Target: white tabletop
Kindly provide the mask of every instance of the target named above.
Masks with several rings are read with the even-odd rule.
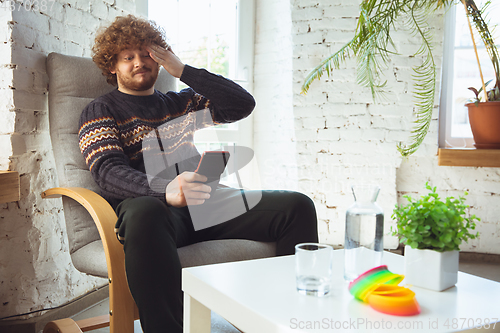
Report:
[[[347,284],[343,279],[344,250],[334,250],[334,275],[331,295],[320,298],[296,293],[294,256],[288,256],[188,268],[183,270],[183,290],[187,294],[226,319],[245,332],[358,332],[443,332],[458,331],[484,325],[486,321],[495,322],[500,321],[500,283],[459,272],[457,285],[443,292],[436,292],[411,286],[421,307],[421,314],[414,316],[393,316],[375,311],[369,305],[354,299],[348,291]],[[386,252],[383,257],[383,263],[394,273],[404,274],[404,257]],[[495,326],[495,331],[500,329],[500,323]],[[492,324],[489,331],[493,330]]]

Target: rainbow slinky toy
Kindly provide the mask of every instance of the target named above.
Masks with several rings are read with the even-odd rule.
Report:
[[[389,271],[386,265],[382,265],[369,270],[361,275],[349,284],[349,291],[354,297],[368,304],[377,311],[393,315],[404,316],[408,316],[415,315],[420,313],[420,307],[415,297],[415,293],[409,289],[397,285],[404,279],[403,275],[393,273]]]

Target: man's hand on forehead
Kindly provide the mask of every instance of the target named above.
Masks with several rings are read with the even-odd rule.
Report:
[[[182,74],[184,67],[184,65],[181,61],[173,52],[168,44],[166,48],[160,46],[155,44],[150,44],[152,45],[146,46],[146,50],[150,53],[150,55],[157,63],[161,65],[174,77],[179,78]]]

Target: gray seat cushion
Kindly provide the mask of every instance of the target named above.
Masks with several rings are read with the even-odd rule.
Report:
[[[90,275],[107,278],[108,276],[106,260],[105,253],[104,253],[102,241],[100,239],[87,244],[80,248],[71,255],[72,262],[76,269],[82,272],[84,272]]]
[[[207,241],[186,246],[178,249],[178,252],[182,267],[188,267],[220,263],[264,258],[274,256],[276,252],[276,244],[273,242],[266,243],[239,239],[229,239],[225,240],[221,240]]]
[[[202,242],[179,248],[178,252],[182,267],[188,267],[219,263],[264,258],[274,256],[276,251],[276,246],[274,242],[268,243],[237,239],[227,239]],[[106,261],[101,240],[97,240],[80,248],[72,254],[72,260],[74,265],[78,270],[91,275],[107,278],[107,270]]]

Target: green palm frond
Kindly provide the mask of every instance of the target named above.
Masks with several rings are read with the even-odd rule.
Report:
[[[316,79],[320,79],[325,72],[330,76],[334,68],[339,69],[341,64],[352,55],[356,56],[358,60],[357,67],[357,82],[362,85],[370,88],[374,97],[385,88],[385,82],[381,82],[380,75],[383,68],[385,68],[389,61],[388,53],[394,53],[388,50],[389,44],[395,48],[387,28],[391,26],[396,15],[391,15],[387,16],[379,15],[372,18],[372,11],[393,13],[393,11],[387,11],[387,6],[392,6],[402,1],[396,1],[366,0],[360,7],[361,12],[354,38],[345,45],[339,50],[325,59],[309,73],[304,82],[302,89],[303,94],[307,93],[311,83]],[[386,20],[381,23],[380,20]]]
[[[435,87],[437,75],[431,47],[432,39],[431,31],[427,24],[428,16],[444,6],[451,4],[454,0],[364,0],[360,6],[360,15],[356,29],[354,38],[335,53],[324,60],[308,74],[302,87],[302,93],[306,94],[313,80],[320,79],[325,71],[329,76],[333,74],[333,70],[340,68],[340,64],[353,55],[357,58],[357,83],[370,89],[375,101],[383,95],[386,81],[382,79],[383,70],[390,64],[390,56],[396,53],[396,48],[391,38],[391,32],[400,18],[407,14],[410,18],[410,24],[413,33],[421,37],[423,41],[422,46],[415,54],[424,58],[423,63],[413,68],[414,72],[413,77],[415,81],[413,95],[416,101],[415,106],[415,115],[416,119],[411,138],[412,142],[408,145],[399,144],[398,149],[402,155],[410,155],[416,150],[426,136],[431,122],[435,96]]]
[[[472,18],[473,23],[483,42],[486,48],[488,54],[493,66],[496,77],[495,78],[496,82],[493,90],[498,87],[500,87],[500,67],[498,50],[494,41],[492,33],[493,29],[489,29],[489,26],[486,17],[491,1],[487,1],[481,9],[478,8],[473,0],[462,0],[465,2],[467,10],[467,15]],[[500,96],[495,96],[494,100],[500,99]]]
[[[350,50],[352,46],[354,40],[351,41],[341,48],[341,49],[324,60],[308,74],[306,78],[302,87],[302,93],[306,94],[312,82],[317,79],[320,79],[324,73],[325,70],[330,77],[332,70],[332,64],[336,69],[340,68],[340,63],[345,61],[350,55]]]
[[[424,140],[430,126],[434,106],[436,79],[437,75],[432,50],[432,36],[427,23],[428,13],[425,9],[414,6],[411,12],[411,18],[410,22],[413,33],[420,36],[423,41],[420,48],[414,55],[416,56],[420,55],[424,56],[424,60],[422,64],[413,68],[414,73],[413,76],[414,84],[413,95],[415,99],[415,119],[411,137],[412,141],[409,145],[398,144],[398,151],[404,156],[408,156],[414,153]]]

